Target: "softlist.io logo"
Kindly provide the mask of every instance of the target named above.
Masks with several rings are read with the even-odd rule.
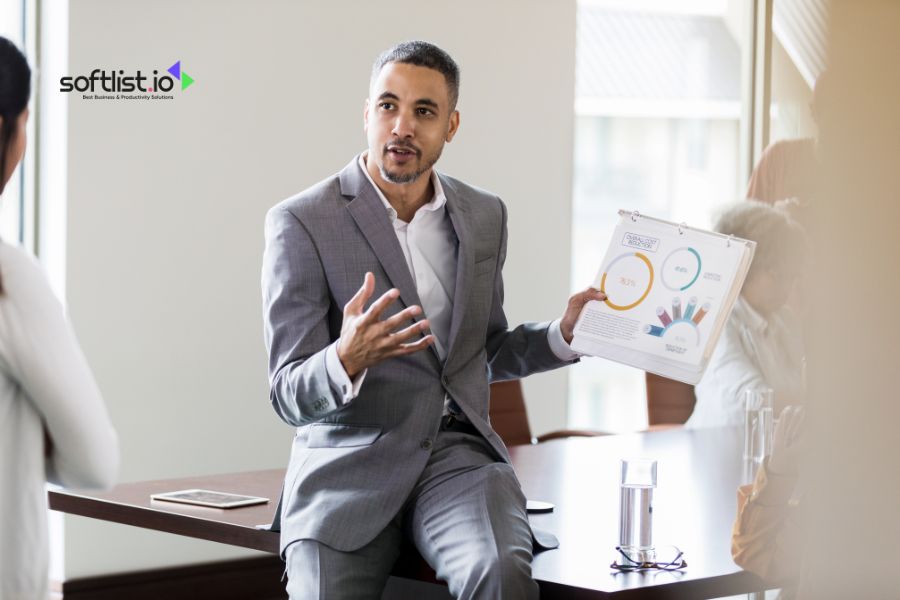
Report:
[[[60,91],[64,93],[80,92],[83,98],[87,100],[145,100],[174,99],[175,95],[173,91],[176,87],[176,81],[180,83],[180,91],[184,91],[195,83],[195,79],[182,70],[181,60],[177,60],[161,75],[159,70],[154,69],[151,75],[146,75],[139,69],[133,72],[127,72],[123,69],[115,70],[93,69],[89,75],[65,76],[60,79]]]

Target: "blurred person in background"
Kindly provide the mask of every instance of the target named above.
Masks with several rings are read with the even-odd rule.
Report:
[[[782,411],[775,431],[771,455],[764,460],[752,484],[741,486],[738,491],[738,512],[732,535],[732,555],[738,565],[774,585],[789,585],[780,593],[779,600],[787,600],[796,596],[796,581],[791,581],[797,576],[803,557],[804,526],[800,521],[799,504],[802,495],[798,485],[804,408],[789,405]]]
[[[763,203],[752,201],[734,205],[721,216],[716,225],[717,232],[757,242],[756,252],[740,294],[703,377],[695,388],[696,406],[686,425],[691,428],[736,425],[742,424],[744,417],[744,395],[747,390],[770,388],[775,391],[776,412],[788,404],[802,404],[804,393],[804,346],[800,320],[787,302],[808,261],[807,241],[803,229],[783,211]]]
[[[113,483],[118,467],[118,441],[99,390],[62,307],[37,261],[23,250],[0,239],[0,600],[46,600],[48,596],[48,549],[46,481],[70,487],[108,487]],[[31,71],[22,53],[8,39],[0,37],[0,195],[24,155]]]
[[[766,148],[751,176],[746,195],[747,199],[755,200],[769,204],[784,203],[797,213],[801,213],[815,195],[818,178],[817,171],[819,167],[817,138],[810,137],[775,141]],[[823,121],[827,113],[825,109],[826,100],[829,95],[829,77],[826,70],[817,78],[814,86],[812,100],[809,105],[813,120],[823,130],[829,130]]]

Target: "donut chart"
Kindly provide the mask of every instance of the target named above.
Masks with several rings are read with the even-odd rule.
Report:
[[[689,289],[697,280],[701,271],[702,263],[700,255],[697,250],[691,247],[686,246],[674,250],[666,257],[661,268],[660,277],[664,286],[671,291],[679,292]]]
[[[653,286],[654,270],[651,261],[643,254],[639,252],[630,252],[620,255],[611,261],[602,275],[600,286],[600,290],[608,296],[604,303],[613,310],[624,311],[637,307],[645,300]]]

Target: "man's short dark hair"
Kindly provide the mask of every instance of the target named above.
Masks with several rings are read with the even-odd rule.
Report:
[[[451,111],[455,109],[459,94],[460,73],[457,65],[450,55],[440,48],[428,42],[415,40],[400,43],[384,51],[374,62],[371,79],[373,82],[378,76],[385,65],[389,63],[398,63],[409,64],[433,69],[443,74],[449,91],[450,107]]]

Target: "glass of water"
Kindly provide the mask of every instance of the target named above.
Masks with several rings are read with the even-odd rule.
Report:
[[[630,459],[621,461],[619,545],[623,553],[635,563],[653,562],[655,558],[654,548],[652,540],[652,510],[653,491],[657,484],[657,461],[646,459]]]
[[[760,464],[771,452],[772,448],[774,423],[774,393],[772,389],[766,388],[745,391],[744,459]]]

